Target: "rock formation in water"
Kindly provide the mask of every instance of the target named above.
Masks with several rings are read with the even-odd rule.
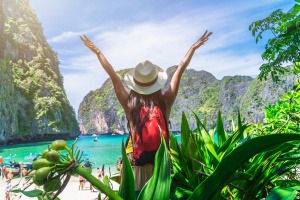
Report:
[[[220,80],[216,79],[212,74],[205,71],[198,71],[191,69],[187,69],[183,74],[180,84],[178,95],[174,103],[170,117],[172,127],[170,131],[180,131],[181,118],[182,112],[186,113],[191,128],[195,128],[196,124],[191,111],[195,112],[201,121],[205,118],[207,122],[207,128],[211,128],[215,127],[217,119],[217,114],[220,109],[225,126],[230,125],[232,120],[237,120],[237,116],[238,110],[240,110],[242,118],[246,123],[253,123],[262,122],[264,117],[264,106],[275,103],[281,95],[291,89],[294,84],[297,77],[289,73],[285,79],[278,83],[274,83],[271,79],[263,81],[247,76],[228,76],[224,77]],[[78,112],[78,119],[80,126],[80,130],[85,134],[94,134],[121,133],[128,132],[127,127],[127,122],[121,106],[118,102],[110,79],[108,79],[99,89],[89,92],[84,98],[80,105]],[[173,66],[167,70],[168,78],[165,89],[169,86],[171,78],[177,66]],[[118,73],[122,80],[127,70],[118,71]]]

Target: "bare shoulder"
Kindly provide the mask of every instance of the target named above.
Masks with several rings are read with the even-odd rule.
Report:
[[[163,97],[165,101],[166,106],[172,107],[172,105],[174,102],[175,98],[170,94],[169,90],[167,90],[163,92]]]
[[[165,99],[166,111],[166,117],[168,120],[171,110],[172,106],[174,102],[174,98],[173,100],[172,97],[167,93],[169,92],[164,92],[163,95],[164,101]]]

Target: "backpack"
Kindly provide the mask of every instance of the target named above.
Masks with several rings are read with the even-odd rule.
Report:
[[[133,159],[137,165],[150,164],[154,164],[155,154],[159,147],[161,143],[161,135],[160,131],[162,131],[167,147],[169,146],[169,137],[168,133],[167,126],[165,119],[161,110],[158,106],[154,106],[153,109],[143,127],[142,128],[142,133],[138,134],[130,135],[131,143],[132,141],[133,155]],[[141,122],[146,117],[150,107],[141,106],[140,112]],[[131,134],[133,131],[131,129]]]

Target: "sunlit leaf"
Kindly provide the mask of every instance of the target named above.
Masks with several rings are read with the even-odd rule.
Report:
[[[161,139],[162,141],[160,146],[155,156],[154,167],[154,172],[152,177],[151,178],[143,188],[141,191],[140,195],[138,197],[139,200],[154,199],[162,199],[162,200],[166,199],[166,200],[170,199],[170,195],[171,175],[171,162],[164,139],[163,138],[162,133],[161,135]]]
[[[135,198],[135,185],[133,172],[125,150],[124,142],[122,140],[122,166],[121,183],[119,189],[119,194],[123,199],[134,200]]]
[[[232,151],[231,153],[224,157],[213,173],[200,184],[189,198],[190,199],[202,199],[207,200],[214,199],[216,195],[220,195],[220,192],[230,178],[243,163],[252,157],[256,154],[268,149],[269,148],[282,143],[294,140],[300,140],[300,135],[292,134],[278,134],[274,135],[269,135],[257,137],[247,141]]]
[[[270,193],[266,198],[266,200],[294,200],[297,194],[297,190],[292,188],[282,188],[279,187],[272,189]]]
[[[42,194],[44,192],[41,190],[33,190],[29,191],[22,191],[23,194],[28,197],[36,197]]]

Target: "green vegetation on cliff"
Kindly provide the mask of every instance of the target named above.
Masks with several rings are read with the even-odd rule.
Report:
[[[35,14],[29,5],[28,1],[22,0],[14,0],[10,1],[2,0],[0,10],[0,33],[1,37],[0,44],[0,59],[4,73],[0,75],[0,80],[3,90],[1,93],[1,101],[6,103],[0,108],[5,111],[11,107],[12,117],[15,128],[11,128],[5,132],[1,133],[0,143],[5,143],[7,140],[20,138],[25,136],[36,137],[40,137],[46,134],[64,134],[70,136],[74,136],[79,134],[79,129],[73,108],[70,105],[63,87],[63,78],[60,73],[58,66],[59,64],[56,52],[54,52],[48,44],[43,34],[42,27]],[[7,118],[8,114],[0,113],[0,119],[2,115]],[[1,123],[0,130],[3,129]],[[5,123],[13,123],[5,121]]]
[[[249,123],[258,122],[262,122],[264,117],[264,107],[270,104],[274,104],[280,96],[289,90],[295,83],[297,76],[288,73],[285,81],[277,83],[273,83],[271,79],[263,81],[246,76],[225,76],[222,80],[218,80],[210,73],[203,71],[196,71],[192,69],[187,69],[183,75],[177,97],[172,108],[170,116],[172,131],[176,131],[180,130],[181,116],[182,112],[188,113],[190,117],[191,111],[195,112],[201,120],[206,119],[208,129],[214,127],[216,123],[215,117],[220,109],[222,113],[225,127],[229,126],[233,120],[232,116],[236,115],[239,109],[241,110],[242,119]],[[84,99],[80,105],[78,113],[78,117],[82,133],[97,133],[103,134],[115,132],[127,132],[126,126],[127,124],[123,110],[117,99],[110,79],[108,79],[99,89],[90,92]],[[167,69],[168,79],[165,88],[169,86],[171,78],[176,69],[176,65]],[[196,123],[193,119],[189,121],[192,128],[196,128]],[[122,80],[126,71],[126,69],[118,72]]]

